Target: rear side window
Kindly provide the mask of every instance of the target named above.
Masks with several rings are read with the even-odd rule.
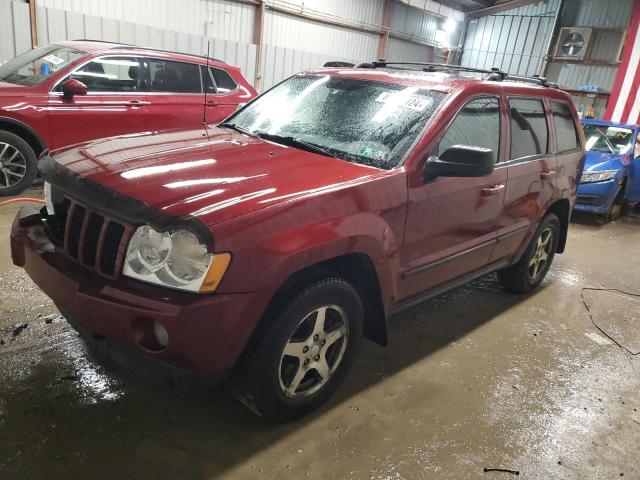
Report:
[[[237,88],[237,84],[233,79],[227,72],[223,70],[218,68],[212,67],[210,70],[214,78],[217,88],[218,93],[224,93],[229,92]]]
[[[494,161],[497,161],[500,142],[500,123],[499,100],[494,97],[484,97],[469,101],[458,113],[441,139],[438,150],[438,157],[451,146],[458,145],[464,145],[487,148],[492,150],[494,154]]]
[[[540,100],[528,99],[509,99],[509,103],[511,119],[511,148],[510,159],[515,159],[548,153],[548,128],[543,105]]]
[[[577,128],[574,122],[573,116],[569,107],[565,102],[550,101],[556,132],[557,151],[561,152],[573,150],[579,148],[580,143]]]
[[[85,84],[88,88],[88,93],[115,92],[134,92],[139,90],[141,85],[140,78],[140,63],[138,59],[134,57],[106,57],[104,58],[97,58],[74,71],[70,74],[70,78],[79,80]],[[61,83],[56,90],[61,91]]]
[[[202,89],[199,66],[200,65],[183,62],[170,61],[162,59],[149,59],[149,69],[151,80],[151,86],[150,91],[155,92],[180,93],[201,93]]]

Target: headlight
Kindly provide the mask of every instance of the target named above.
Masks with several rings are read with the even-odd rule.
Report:
[[[46,204],[46,208],[48,215],[52,215],[55,213],[52,198],[51,188],[51,184],[47,182],[44,182],[44,195]]]
[[[143,226],[138,228],[130,240],[126,256],[123,274],[129,277],[156,284],[178,289],[199,292],[214,292],[226,271],[231,257],[229,253],[212,254],[207,252],[207,247],[199,242],[196,236],[188,230],[180,230],[169,232],[159,232],[149,226]]]
[[[603,181],[608,180],[615,177],[618,171],[619,170],[604,170],[606,171],[588,172],[583,172],[581,179],[581,183],[590,183]]]

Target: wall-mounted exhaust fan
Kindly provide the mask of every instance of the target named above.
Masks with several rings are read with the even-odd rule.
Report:
[[[592,31],[592,28],[567,27],[563,27],[560,32],[555,52],[555,58],[564,59],[580,60],[584,59],[588,46]]]

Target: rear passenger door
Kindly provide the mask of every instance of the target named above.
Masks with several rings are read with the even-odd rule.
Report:
[[[218,123],[237,110],[238,104],[244,100],[239,98],[241,93],[237,84],[231,75],[224,69],[212,66],[208,68],[201,64],[201,70],[203,81],[207,89],[206,110],[206,123]]]
[[[149,130],[156,131],[178,128],[196,128],[202,124],[204,113],[204,97],[199,64],[178,61],[161,58],[145,58],[146,66],[149,104]]]
[[[512,97],[507,99],[509,112],[510,149],[509,158],[500,168],[507,169],[507,184],[506,195],[497,244],[492,257],[493,262],[512,256],[535,229],[542,212],[555,195],[556,159],[550,147],[551,143],[550,123],[544,100],[533,98]]]

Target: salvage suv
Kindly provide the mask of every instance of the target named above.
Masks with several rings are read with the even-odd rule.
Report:
[[[335,391],[353,361],[362,336],[384,345],[387,340],[386,318],[432,296],[495,271],[506,290],[523,293],[535,289],[547,274],[555,254],[564,251],[569,221],[584,160],[584,139],[570,96],[539,78],[510,77],[499,71],[478,71],[443,65],[404,65],[376,62],[343,69],[322,69],[297,74],[266,92],[219,125],[206,128],[106,139],[50,153],[39,167],[46,182],[46,208],[23,207],[14,221],[11,236],[12,259],[54,300],[64,317],[89,340],[129,359],[152,359],[206,379],[227,374],[235,395],[256,413],[274,420],[294,419],[317,407]]]
[[[0,66],[0,195],[15,195],[30,185],[37,172],[37,158],[45,148],[53,149],[108,136],[177,128],[197,128],[203,121],[218,122],[235,111],[237,107],[255,97],[257,93],[242,75],[240,69],[215,59],[118,44],[90,41],[70,41],[56,43],[27,52]]]

